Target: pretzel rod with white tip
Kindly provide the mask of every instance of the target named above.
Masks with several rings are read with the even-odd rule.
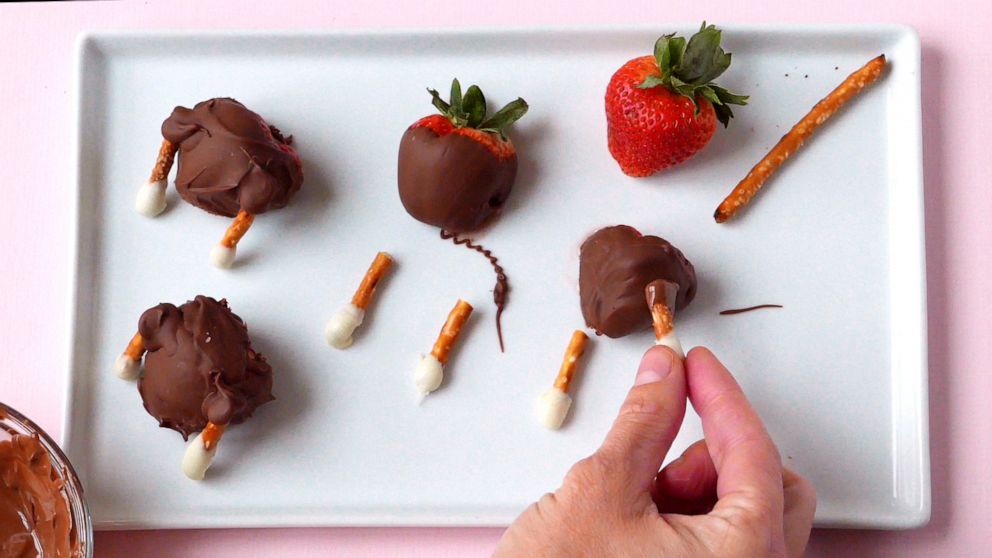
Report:
[[[254,220],[254,215],[244,210],[241,210],[227,229],[222,239],[213,249],[211,253],[211,260],[214,265],[219,268],[230,268],[236,257],[236,249],[238,243],[248,231]]]
[[[363,322],[366,310],[371,301],[377,286],[392,264],[393,260],[387,252],[378,252],[353,296],[351,302],[340,309],[325,326],[325,338],[331,346],[340,349],[345,349],[353,343],[353,333]]]
[[[466,301],[459,299],[449,314],[445,323],[430,353],[422,358],[418,364],[415,375],[416,386],[422,397],[434,391],[440,386],[443,380],[443,367],[447,362],[452,348],[457,340],[462,328],[473,311],[473,307]]]
[[[132,338],[125,349],[115,362],[114,370],[116,375],[122,379],[129,380],[133,380],[140,376],[141,370],[141,361],[145,351],[143,340],[140,333],[136,333]]]
[[[193,480],[203,480],[207,471],[211,465],[217,451],[218,444],[226,429],[226,425],[218,425],[208,421],[207,426],[201,431],[187,447],[182,462],[182,470],[187,477]]]
[[[579,360],[584,353],[588,338],[586,334],[579,330],[574,330],[564,356],[561,366],[553,386],[542,394],[539,404],[539,418],[542,424],[548,428],[554,430],[560,428],[570,410],[572,399],[568,392]]]
[[[165,195],[168,176],[174,161],[178,146],[167,140],[163,140],[155,165],[147,182],[140,188],[135,201],[135,207],[138,212],[149,217],[157,216],[165,209],[166,205]]]
[[[651,313],[656,340],[656,345],[663,345],[668,347],[681,357],[685,356],[680,342],[675,332],[674,312],[669,305],[670,300],[673,307],[679,285],[667,281],[657,280],[648,284],[645,289],[646,301]]]

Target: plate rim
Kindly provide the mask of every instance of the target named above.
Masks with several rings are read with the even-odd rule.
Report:
[[[169,28],[138,30],[85,30],[77,35],[74,53],[72,107],[75,114],[72,131],[72,160],[75,184],[69,200],[70,261],[68,283],[70,303],[64,349],[66,363],[63,373],[63,409],[60,440],[67,453],[73,453],[79,434],[73,427],[74,397],[80,388],[81,365],[77,354],[82,311],[80,243],[82,238],[81,198],[85,177],[83,150],[85,128],[84,101],[86,90],[85,66],[105,54],[100,47],[114,41],[153,40],[184,38],[200,40],[269,39],[310,39],[352,37],[435,37],[531,35],[540,33],[563,34],[643,33],[657,30],[661,26],[679,29],[695,27],[694,23],[652,23],[646,24],[481,26],[246,29],[187,29]],[[907,245],[901,249],[912,250],[908,257],[918,264],[919,274],[912,279],[920,283],[916,296],[906,304],[919,311],[920,325],[913,339],[900,341],[900,346],[918,345],[919,366],[914,368],[917,385],[915,405],[917,434],[912,441],[917,454],[919,497],[916,503],[907,503],[896,515],[888,514],[884,517],[850,519],[824,518],[816,523],[817,527],[837,528],[910,529],[925,526],[931,518],[931,475],[929,429],[929,378],[926,275],[921,85],[921,46],[918,32],[909,25],[894,23],[727,23],[720,28],[741,32],[778,35],[815,34],[841,36],[854,33],[893,34],[893,43],[907,41],[913,59],[904,61],[915,73],[914,87],[907,93],[915,110],[903,124],[912,129],[911,142],[913,163],[911,189],[913,210],[898,231],[912,233],[915,247]],[[239,515],[230,520],[192,525],[187,521],[161,517],[156,521],[98,521],[93,524],[97,530],[167,529],[188,528],[363,526],[439,526],[506,527],[519,511],[462,514],[352,513],[325,513],[282,521],[260,514]],[[893,437],[899,432],[894,419]]]

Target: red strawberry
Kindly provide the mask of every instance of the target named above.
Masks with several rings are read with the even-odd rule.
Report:
[[[718,120],[726,127],[733,115],[729,104],[745,105],[748,97],[735,94],[713,83],[730,65],[731,55],[720,48],[721,30],[704,22],[699,31],[687,41],[672,34],[663,36],[656,41],[654,56],[644,56],[628,61],[612,76],[605,95],[609,149],[625,174],[637,177],[647,176],[686,160],[704,147],[712,137]]]
[[[441,99],[437,91],[429,89],[435,106],[442,113],[421,118],[408,128],[401,139],[398,166],[398,182],[400,198],[405,208],[414,218],[453,233],[463,233],[476,230],[502,209],[510,194],[516,174],[517,160],[513,143],[505,136],[505,128],[523,116],[529,107],[524,100],[518,98],[487,118],[485,98],[479,88],[473,84],[463,95],[457,78],[452,84],[450,103]]]

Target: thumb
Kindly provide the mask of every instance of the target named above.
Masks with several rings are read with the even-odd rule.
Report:
[[[646,352],[639,366],[633,387],[626,398],[614,423],[598,453],[610,463],[622,468],[618,473],[628,480],[628,484],[637,490],[644,489],[644,494],[649,494],[657,474],[681,426],[686,408],[686,382],[682,359],[666,346],[655,346]]]

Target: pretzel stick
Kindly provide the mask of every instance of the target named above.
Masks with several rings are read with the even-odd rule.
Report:
[[[393,260],[389,254],[385,252],[378,252],[376,256],[362,280],[358,288],[352,298],[352,304],[361,309],[366,309],[369,304],[379,282],[391,266]]]
[[[432,349],[431,353],[442,365],[447,363],[451,349],[456,341],[464,324],[472,313],[473,308],[470,304],[463,300],[459,299],[447,318],[445,323]]]
[[[418,364],[415,375],[416,386],[422,397],[436,390],[443,381],[443,366],[447,363],[451,350],[459,335],[463,326],[473,311],[473,307],[463,300],[459,299],[449,314],[445,323],[430,353],[422,358]]]
[[[235,259],[237,244],[247,232],[253,223],[255,216],[245,210],[241,210],[227,229],[219,244],[212,249],[211,256],[211,260],[216,267],[223,268],[230,268]]]
[[[812,134],[840,108],[878,78],[886,64],[885,56],[881,54],[850,75],[838,86],[812,108],[749,172],[746,176],[723,201],[714,213],[714,217],[717,223],[722,223],[730,219],[756,195],[758,191],[773,173],[795,152],[799,149]]]
[[[353,333],[363,322],[366,310],[371,301],[372,297],[379,282],[392,265],[393,259],[387,252],[379,252],[376,256],[362,280],[350,303],[341,308],[331,319],[325,327],[325,338],[330,345],[339,349],[345,349],[353,343]]]
[[[651,314],[656,340],[656,345],[663,345],[669,347],[680,357],[684,356],[681,344],[675,333],[674,313],[669,306],[669,299],[673,307],[675,301],[678,288],[677,284],[662,280],[655,280],[648,284],[645,289],[646,301]]]
[[[571,383],[578,361],[584,353],[588,338],[586,334],[580,330],[575,330],[572,335],[568,345],[559,371],[554,383],[554,388],[563,392],[568,393]]]
[[[126,380],[134,380],[140,375],[141,369],[141,360],[145,351],[143,340],[140,333],[136,333],[132,338],[125,349],[115,362],[114,370],[117,376]]]
[[[139,190],[135,203],[135,207],[138,212],[149,217],[153,217],[161,213],[166,207],[165,193],[167,185],[167,179],[175,158],[178,146],[167,140],[163,140],[154,166],[149,179]]]
[[[206,426],[187,447],[182,462],[182,470],[187,477],[193,480],[203,480],[207,471],[211,465],[216,453],[219,442],[228,425],[219,425],[209,421]]]
[[[540,399],[539,416],[541,423],[548,428],[554,430],[560,428],[568,413],[572,403],[572,398],[568,393],[578,362],[584,352],[589,337],[583,332],[577,329],[572,335],[559,371],[553,386],[543,393]]]

